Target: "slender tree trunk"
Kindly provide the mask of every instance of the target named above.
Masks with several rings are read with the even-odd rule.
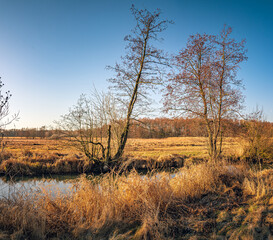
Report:
[[[106,159],[106,163],[108,164],[111,158],[111,146],[110,148],[111,144],[111,125],[109,125],[108,129],[108,133],[107,146]]]
[[[130,126],[130,122],[132,113],[134,106],[135,103],[137,99],[138,90],[140,82],[142,72],[146,55],[146,50],[149,33],[149,29],[147,29],[146,37],[144,41],[143,53],[141,58],[140,67],[135,84],[135,86],[133,92],[128,108],[126,120],[124,129],[121,135],[121,136],[118,149],[114,157],[114,159],[118,159],[122,156],[127,140]]]

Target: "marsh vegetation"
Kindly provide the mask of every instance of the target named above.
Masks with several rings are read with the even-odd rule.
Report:
[[[19,191],[12,198],[0,200],[1,215],[0,220],[2,239],[18,239],[22,238],[33,239],[166,239],[268,239],[272,236],[273,200],[272,196],[273,170],[255,171],[244,165],[232,165],[223,163],[218,165],[202,164],[178,170],[175,175],[164,173],[154,175],[140,176],[135,170],[125,175],[117,175],[113,173],[106,174],[98,180],[93,178],[89,179],[82,175],[69,194],[54,194],[47,192],[33,194],[23,193]]]

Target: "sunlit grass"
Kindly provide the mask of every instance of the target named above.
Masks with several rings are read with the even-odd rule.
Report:
[[[198,157],[207,156],[207,138],[201,137],[172,137],[174,138],[152,139],[128,139],[125,151],[125,155],[130,155],[136,157],[146,156],[149,157],[153,156],[156,157],[163,155],[174,154],[172,153],[179,154],[189,156],[193,155]],[[70,146],[60,144],[61,142],[57,140],[43,139],[9,138],[6,150],[17,154],[23,151],[30,151],[34,153],[53,153],[60,152],[66,154],[73,152],[74,153],[80,153],[76,149]],[[234,154],[240,150],[240,145],[236,138],[225,138],[223,143],[224,149],[224,154]]]
[[[207,144],[207,138],[201,137],[175,137],[177,138],[154,139],[129,139],[126,149],[126,153],[135,156],[159,157],[159,156],[171,154],[178,154],[188,156],[204,157],[208,157]],[[230,138],[226,138],[223,143],[224,149],[224,155],[236,154],[240,146],[239,145],[236,139]]]
[[[273,216],[273,170],[267,170],[256,172],[243,165],[231,165],[223,163],[218,165],[202,164],[181,169],[174,175],[167,173],[143,176],[134,171],[128,174],[118,175],[111,173],[107,174],[102,177],[89,180],[83,175],[68,195],[54,195],[46,191],[32,195],[17,194],[13,199],[0,199],[0,228],[4,234],[19,238],[36,239],[48,239],[52,238],[65,239],[176,239],[183,236],[185,240],[194,236],[198,237],[205,236],[210,240],[217,236],[226,236],[232,239],[257,239],[265,234],[269,235],[273,222],[270,222]],[[262,231],[254,232],[252,227],[260,227]]]
[[[53,174],[68,174],[75,173],[92,172],[93,165],[92,161],[89,161],[85,155],[71,145],[63,144],[64,141],[49,139],[44,139],[8,138],[5,151],[1,153],[0,164],[0,174],[13,175],[30,175]],[[200,137],[176,137],[178,138],[154,139],[129,139],[125,149],[124,157],[124,161],[136,161],[128,167],[152,169],[151,168],[157,165],[158,169],[164,167],[161,163],[159,166],[156,162],[166,162],[165,166],[169,168],[183,166],[185,162],[192,163],[192,158],[203,159],[208,159],[207,144],[207,139]],[[228,138],[223,142],[225,156],[235,156],[239,151],[240,147],[236,139]],[[178,164],[176,160],[178,156],[184,160],[180,159]]]

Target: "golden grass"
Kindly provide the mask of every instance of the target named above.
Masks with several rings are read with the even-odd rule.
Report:
[[[203,157],[208,157],[207,146],[207,138],[203,137],[170,137],[172,138],[156,139],[129,139],[127,144],[125,153],[132,156],[137,157],[158,157],[163,155],[176,154],[188,156],[200,157],[205,158]],[[241,153],[241,148],[236,138],[225,138],[223,143],[224,149],[224,155],[237,155]]]
[[[158,157],[163,155],[176,154],[191,156],[202,157],[207,156],[207,138],[203,137],[170,137],[172,138],[154,139],[128,139],[125,151],[125,155],[129,155],[135,157]],[[62,145],[59,140],[45,139],[41,139],[11,138],[7,138],[7,146],[6,151],[10,152],[14,154],[20,154],[27,151],[38,154],[45,154],[56,153],[69,154],[73,153],[77,154],[81,153],[74,148],[68,146]],[[239,154],[241,151],[241,147],[236,138],[225,138],[223,143],[224,149],[224,154],[228,155],[233,154]]]
[[[60,140],[44,139],[8,138],[6,138],[7,146],[4,152],[0,156],[0,174],[5,175],[27,175],[29,176],[47,174],[70,174],[101,171],[94,163],[90,162],[85,155],[72,147],[64,144]],[[206,138],[196,137],[179,137],[177,138],[155,139],[129,139],[125,150],[124,165],[130,169],[133,168],[145,170],[154,168],[161,169],[169,169],[181,167],[196,161],[195,159],[204,159],[208,158],[206,143]],[[224,140],[224,155],[228,156],[232,155],[237,156],[240,149],[239,145],[236,139],[228,138]],[[185,165],[185,158],[187,160]]]
[[[0,200],[0,228],[4,234],[9,235],[13,238],[42,239],[160,239],[220,239],[221,235],[231,239],[269,239],[273,234],[273,170],[265,170],[261,172],[255,172],[244,165],[231,165],[223,163],[218,165],[202,164],[181,169],[175,176],[168,173],[142,176],[134,171],[126,175],[107,174],[100,178],[89,180],[82,176],[68,195],[61,195],[55,196],[46,192],[32,196],[18,194],[15,199]]]

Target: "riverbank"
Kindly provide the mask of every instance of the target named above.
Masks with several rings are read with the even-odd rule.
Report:
[[[18,193],[11,199],[1,199],[0,204],[1,215],[0,219],[1,239],[18,239],[22,238],[33,239],[145,239],[269,239],[273,237],[273,170],[254,171],[245,165],[233,165],[225,164],[211,165],[205,163],[184,168],[173,175],[165,173],[144,177],[133,171],[128,175],[117,175],[113,173],[106,174],[99,179],[88,180],[84,176],[80,178],[71,194],[52,196],[51,193],[37,194],[33,196]]]

